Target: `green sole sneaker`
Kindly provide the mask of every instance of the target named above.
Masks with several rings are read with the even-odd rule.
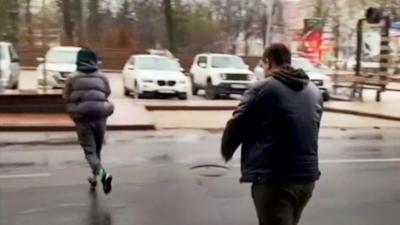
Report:
[[[108,174],[106,175],[102,178],[103,190],[105,194],[109,194],[112,190],[112,181],[113,177],[110,175]]]

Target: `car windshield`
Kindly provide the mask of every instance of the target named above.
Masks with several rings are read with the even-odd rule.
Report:
[[[292,66],[297,69],[302,69],[307,72],[310,72],[317,71],[317,69],[312,63],[305,59],[292,59]]]
[[[242,58],[235,56],[214,56],[213,58],[212,56],[211,66],[214,68],[238,68],[242,69],[247,68],[247,67]]]
[[[46,58],[46,62],[49,63],[68,64],[75,64],[77,59],[77,51],[58,50],[51,50],[47,53]]]
[[[178,62],[172,59],[167,58],[155,57],[145,57],[141,58],[137,58],[135,64],[137,69],[148,70],[159,70],[174,71],[178,71],[180,70],[180,66]]]

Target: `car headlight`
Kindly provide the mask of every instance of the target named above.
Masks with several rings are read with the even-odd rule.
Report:
[[[227,78],[227,74],[220,74],[220,77],[222,80],[226,80]]]
[[[142,82],[147,83],[153,83],[153,80],[151,79],[142,79]]]
[[[181,84],[186,84],[186,80],[179,80],[178,83]]]
[[[248,74],[247,76],[247,80],[251,81],[252,80],[253,80],[255,76],[253,75],[255,74]]]

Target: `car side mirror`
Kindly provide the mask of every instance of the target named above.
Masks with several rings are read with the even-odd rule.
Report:
[[[37,60],[36,61],[40,63],[44,63],[45,61],[44,57],[39,57],[35,59]]]
[[[181,71],[179,72],[184,72],[184,68],[181,67],[179,70]]]
[[[201,63],[198,65],[202,68],[206,68],[207,66],[207,64],[205,63]]]
[[[20,61],[20,59],[18,58],[15,58],[11,59],[11,62],[14,63],[19,63]]]
[[[129,70],[134,70],[136,68],[132,65],[128,65],[127,68]]]

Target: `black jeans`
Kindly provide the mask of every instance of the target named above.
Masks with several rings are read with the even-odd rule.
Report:
[[[106,122],[105,118],[100,120],[92,121],[76,121],[76,128],[78,136],[79,141],[84,151],[87,160],[91,168],[94,175],[97,175],[102,167],[101,160],[101,152],[104,140],[104,137],[106,129]]]
[[[312,195],[315,186],[315,182],[307,184],[252,184],[252,196],[256,209],[260,225],[296,225],[299,223],[302,212]]]

